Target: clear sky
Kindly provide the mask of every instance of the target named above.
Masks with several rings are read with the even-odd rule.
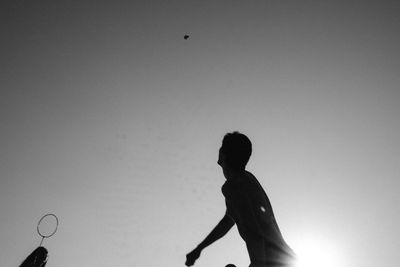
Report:
[[[338,267],[394,267],[399,265],[400,185],[400,56],[400,7],[397,1],[191,1],[28,1],[17,0],[1,2],[0,86],[0,266],[17,266],[41,242],[35,227],[41,216],[49,212],[56,213],[60,221],[58,232],[44,243],[50,252],[48,267],[100,266],[184,266],[185,256],[207,233],[224,214],[224,201],[220,189],[225,179],[216,161],[223,134],[237,129],[251,137],[254,150],[248,167],[258,178],[270,197],[278,223],[285,238],[296,252],[312,243],[336,259]],[[243,267],[248,265],[247,253],[235,229],[227,237],[204,251],[196,267],[224,266],[231,262]]]

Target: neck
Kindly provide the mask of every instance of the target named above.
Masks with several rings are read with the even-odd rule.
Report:
[[[226,176],[227,180],[236,181],[238,181],[242,179],[246,171],[243,169],[244,170],[239,170],[229,169],[227,170],[226,171]]]

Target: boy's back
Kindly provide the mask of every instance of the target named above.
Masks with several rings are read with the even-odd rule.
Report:
[[[246,244],[252,264],[251,266],[280,266],[288,264],[294,260],[294,253],[284,240],[275,219],[270,202],[265,192],[255,177],[251,173],[246,171],[239,179],[233,180],[227,180],[222,187],[222,192],[225,197],[227,210],[226,211],[227,215],[236,223],[239,232]]]

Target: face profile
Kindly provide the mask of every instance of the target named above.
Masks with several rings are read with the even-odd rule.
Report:
[[[221,151],[221,150],[220,148],[218,155],[218,159],[217,164],[224,168],[225,164],[225,156]]]
[[[229,179],[228,171],[228,167],[226,163],[226,157],[224,153],[220,151],[222,150],[220,149],[219,151],[218,160],[217,164],[222,168],[224,176],[227,179]]]

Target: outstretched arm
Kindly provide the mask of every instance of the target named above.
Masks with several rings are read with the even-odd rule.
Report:
[[[209,234],[197,247],[198,249],[202,250],[213,243],[214,242],[222,237],[233,227],[234,223],[234,222],[226,213],[224,216],[211,232]]]
[[[199,257],[202,250],[213,243],[214,242],[222,237],[233,227],[234,223],[234,222],[226,213],[225,215],[215,227],[201,243],[192,251],[186,255],[186,266],[192,266],[194,263]]]

